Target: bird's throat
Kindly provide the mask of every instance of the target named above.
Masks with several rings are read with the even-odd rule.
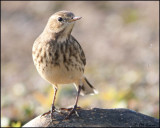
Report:
[[[71,33],[72,29],[68,30],[69,29],[63,29],[63,30],[57,33],[55,33],[55,37],[57,41],[57,42],[62,43],[60,42],[65,42],[69,37]]]

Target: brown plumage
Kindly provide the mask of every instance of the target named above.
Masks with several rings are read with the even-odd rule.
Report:
[[[95,93],[94,87],[90,84],[84,75],[84,69],[86,64],[86,60],[85,55],[79,43],[78,42],[71,34],[75,21],[81,19],[81,17],[75,17],[73,13],[68,11],[59,11],[51,16],[49,19],[47,24],[44,30],[39,37],[35,40],[32,51],[33,60],[38,72],[42,77],[43,78],[53,85],[55,89],[55,94],[53,99],[52,110],[51,114],[53,119],[53,110],[55,109],[54,105],[55,97],[57,90],[58,85],[61,84],[67,84],[74,83],[78,91],[77,99],[74,108],[67,117],[68,118],[75,110],[77,106],[78,98],[80,92],[82,95],[87,94]]]

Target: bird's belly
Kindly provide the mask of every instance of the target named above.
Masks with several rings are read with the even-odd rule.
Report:
[[[68,71],[64,65],[58,66],[54,66],[50,65],[50,67],[48,64],[48,66],[42,69],[38,69],[38,66],[37,69],[38,71],[42,77],[52,84],[66,84],[73,83],[79,80],[83,75],[83,71],[82,71],[77,68],[70,68]]]

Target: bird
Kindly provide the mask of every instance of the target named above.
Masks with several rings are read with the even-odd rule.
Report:
[[[37,70],[41,77],[47,81],[53,86],[54,92],[53,100],[51,109],[50,114],[51,112],[51,118],[54,118],[53,114],[56,109],[55,104],[56,95],[58,88],[59,84],[60,85],[74,84],[78,92],[74,106],[70,111],[66,118],[67,119],[76,111],[79,95],[93,94],[97,93],[97,91],[84,75],[84,73],[86,62],[86,58],[83,50],[81,46],[77,40],[71,34],[73,28],[75,23],[76,22],[82,18],[83,17],[75,16],[72,12],[64,10],[55,13],[50,16],[46,25],[43,31],[36,39],[33,44],[32,51],[32,56],[34,64]]]

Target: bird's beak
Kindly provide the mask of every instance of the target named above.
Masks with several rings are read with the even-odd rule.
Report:
[[[76,17],[72,17],[74,18],[69,21],[70,22],[77,21],[78,20],[82,18],[83,17],[79,17],[75,16]]]

